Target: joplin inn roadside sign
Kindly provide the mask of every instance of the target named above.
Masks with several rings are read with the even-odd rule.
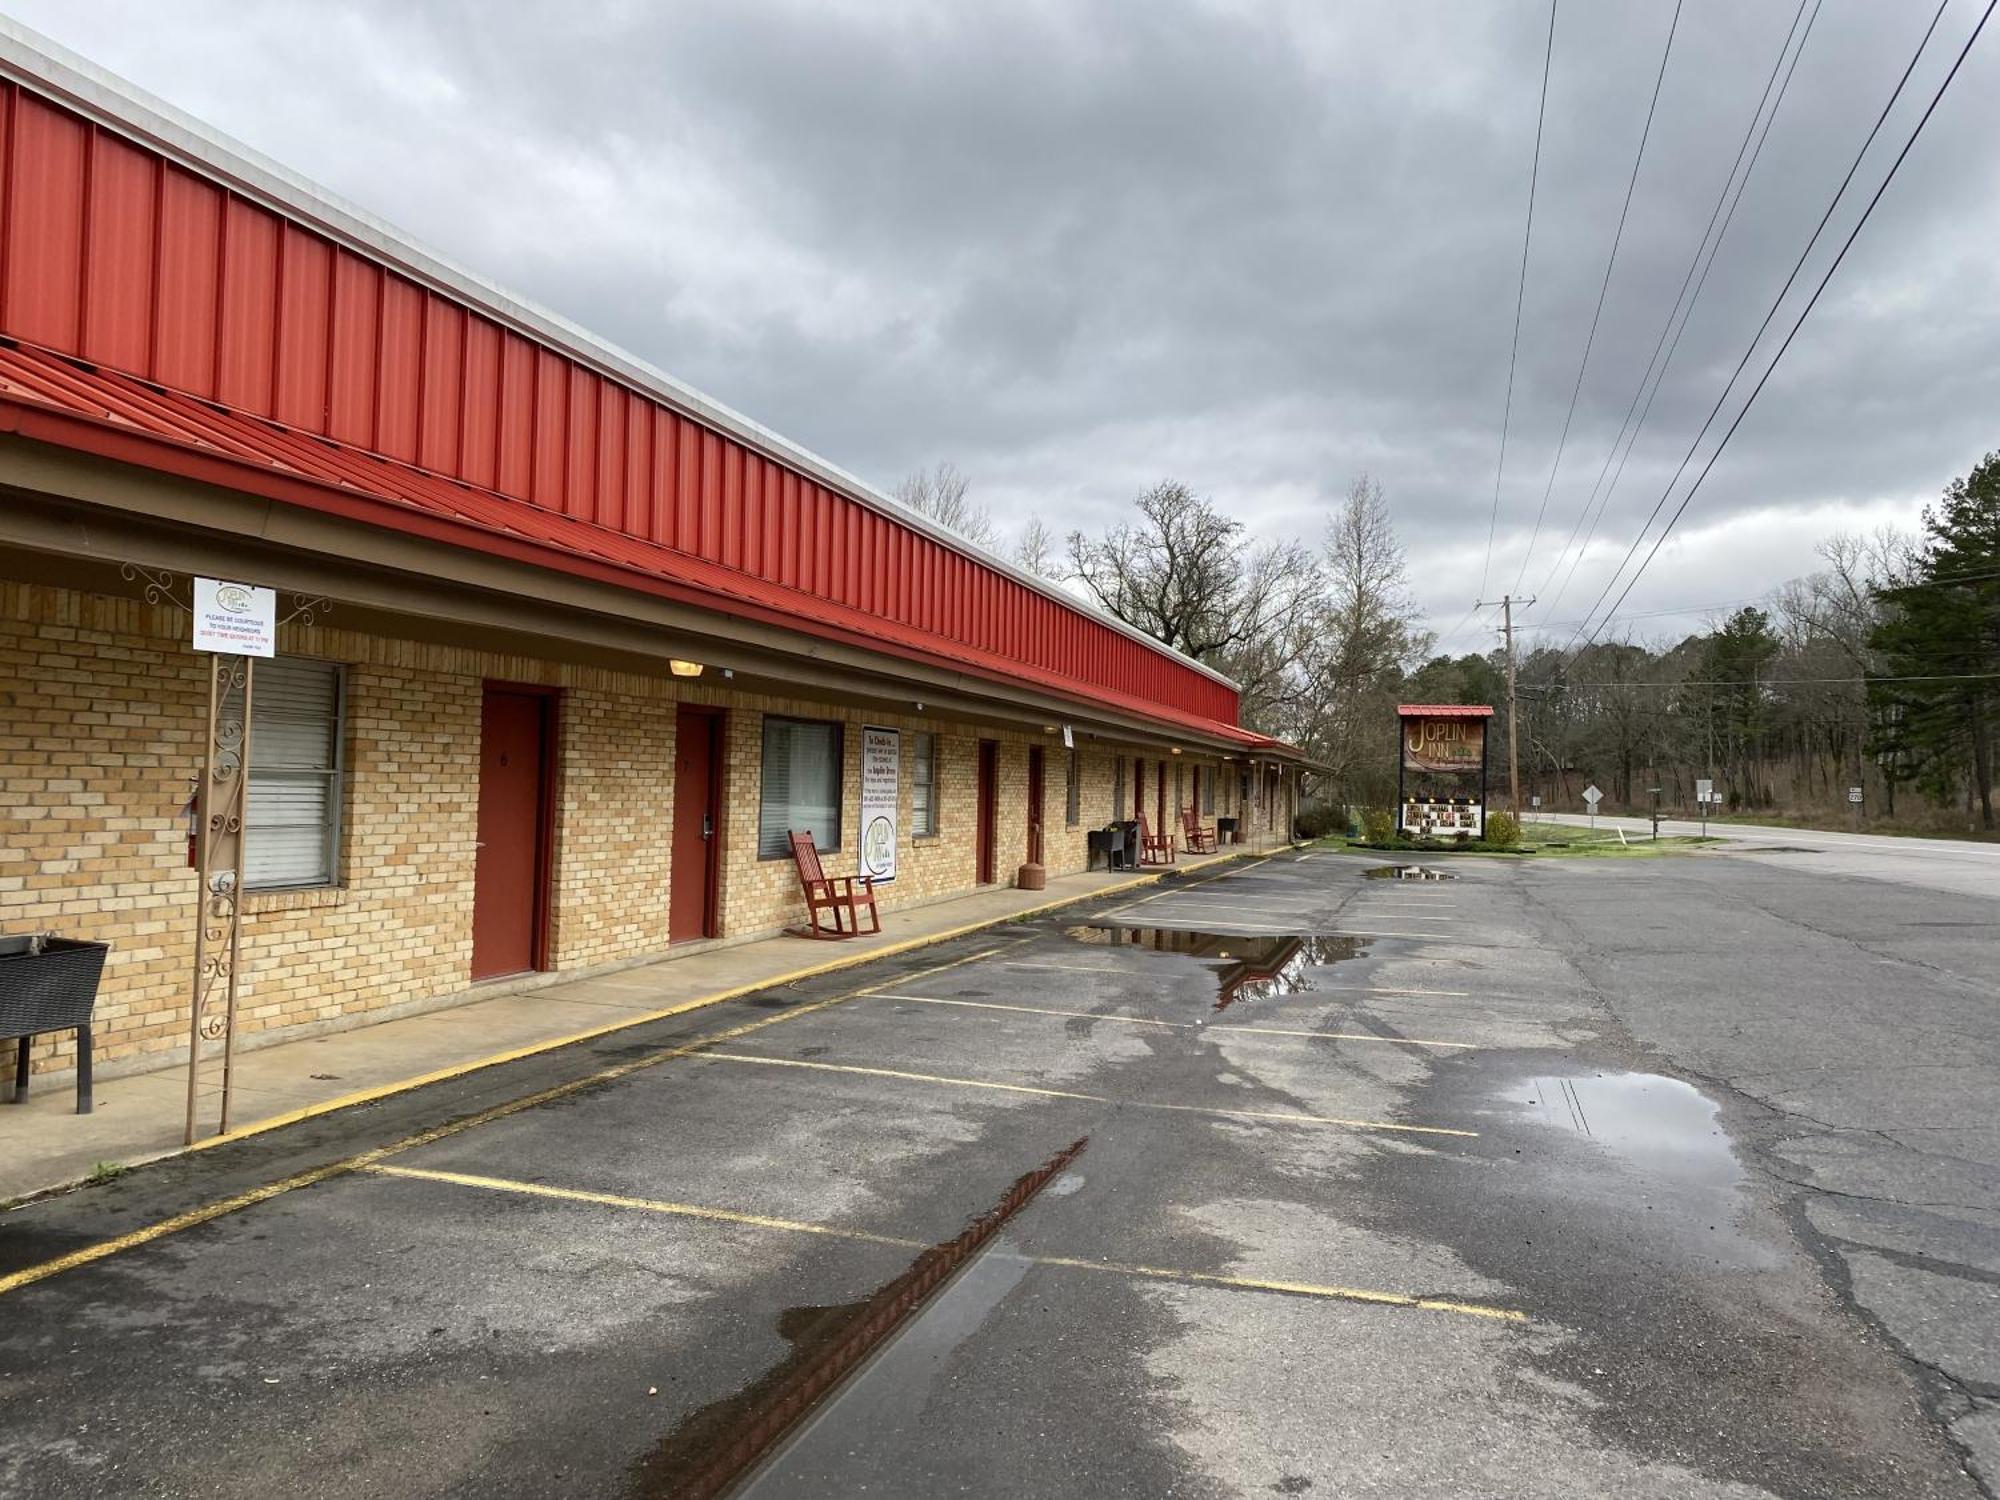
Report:
[[[1495,710],[1489,705],[1398,705],[1398,818],[1400,831],[1413,837],[1478,838],[1483,834],[1486,809],[1486,730]]]

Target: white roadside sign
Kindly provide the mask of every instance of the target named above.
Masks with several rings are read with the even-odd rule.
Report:
[[[1586,787],[1582,795],[1584,799],[1593,811],[1602,798],[1603,794],[1597,785],[1593,784]]]
[[[276,602],[275,590],[197,576],[193,581],[193,650],[270,658],[275,656]]]

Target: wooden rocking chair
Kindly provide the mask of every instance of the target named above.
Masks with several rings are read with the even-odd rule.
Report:
[[[810,830],[787,834],[809,918],[807,927],[792,929],[796,935],[817,939],[845,939],[860,935],[860,916],[864,908],[872,922],[871,933],[882,932],[871,876],[828,877],[824,872]],[[826,926],[821,913],[829,913],[832,927]]]
[[[1176,858],[1173,840],[1170,833],[1153,834],[1143,812],[1138,817],[1140,836],[1140,864],[1145,865],[1172,864]]]
[[[1195,811],[1191,808],[1182,812],[1184,842],[1191,853],[1213,853],[1217,851],[1215,834],[1201,824]]]

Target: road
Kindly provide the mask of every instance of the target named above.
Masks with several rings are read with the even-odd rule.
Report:
[[[1380,861],[1315,850],[993,931],[442,1084],[17,1210],[0,1225],[0,1495],[74,1495],[1441,1496],[1990,1497],[1999,1472],[2000,960],[1993,898],[1835,873],[1814,857],[1729,851],[1643,861],[1451,861],[1448,880],[1379,879]]]
[[[1921,888],[1975,896],[2000,894],[2000,843],[1826,831],[1677,819],[1662,819],[1661,833],[1672,836],[1706,835],[1728,841],[1739,852],[1761,852],[1775,858],[1811,852],[1824,873],[1864,879],[1885,880]],[[1646,818],[1600,815],[1596,821],[1601,828],[1622,828],[1629,835],[1651,832]],[[1585,824],[1587,811],[1547,815],[1568,823]]]

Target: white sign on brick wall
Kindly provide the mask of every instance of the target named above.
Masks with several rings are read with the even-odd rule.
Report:
[[[877,884],[892,883],[897,873],[900,731],[864,725],[862,732],[860,870]]]
[[[275,656],[275,590],[197,576],[193,581],[193,650],[269,658]]]

